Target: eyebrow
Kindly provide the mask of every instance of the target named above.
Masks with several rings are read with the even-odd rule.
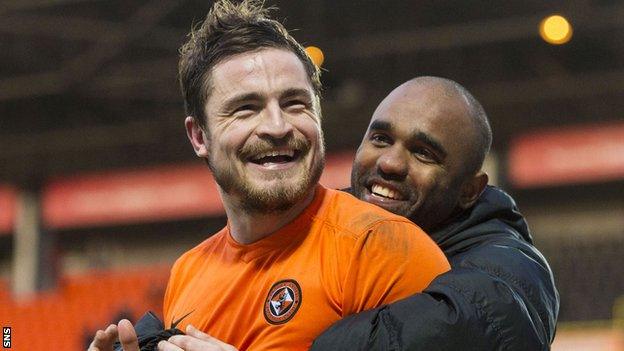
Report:
[[[228,111],[236,107],[240,104],[245,102],[252,101],[262,101],[266,98],[262,95],[257,93],[247,93],[235,96],[227,100],[224,105],[224,109]],[[308,99],[312,100],[312,95],[308,90],[301,88],[290,88],[285,90],[280,93],[280,99],[290,98],[296,96],[304,96]]]
[[[427,134],[419,130],[415,130],[411,135],[409,139],[410,142],[417,141],[426,144],[441,156],[441,158],[445,158],[447,156],[447,152],[445,148],[441,144],[441,143],[434,138]],[[383,121],[375,121],[370,124],[370,129],[380,131],[393,132],[394,128],[391,122]]]
[[[426,144],[433,149],[439,154],[442,159],[446,158],[447,154],[447,152],[443,146],[435,139],[433,138],[429,135],[421,131],[417,131],[416,133],[412,134],[411,140],[412,139],[414,139]]]
[[[249,101],[261,101],[263,98],[260,94],[256,93],[247,93],[243,94],[237,95],[227,100],[226,101],[224,105],[224,110],[228,111],[236,107],[240,104]]]
[[[389,122],[376,120],[371,123],[370,128],[371,130],[388,131],[392,131],[392,126]]]
[[[310,91],[306,89],[300,88],[289,88],[280,93],[280,97],[281,99],[294,97],[295,96],[304,96],[309,99],[312,100],[312,96]]]

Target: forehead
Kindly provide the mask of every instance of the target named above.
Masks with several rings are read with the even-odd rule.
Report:
[[[213,67],[211,74],[211,96],[223,99],[238,94],[252,92],[262,94],[269,94],[291,88],[297,88],[312,91],[312,87],[303,64],[294,53],[282,49],[270,48],[238,54],[224,60]]]
[[[402,86],[391,93],[379,106],[373,116],[372,121],[382,121],[390,123],[394,130],[406,133],[423,132],[443,140],[447,138],[454,139],[467,132],[471,124],[470,111],[463,96],[453,92],[449,92],[437,86],[417,85],[419,86]]]

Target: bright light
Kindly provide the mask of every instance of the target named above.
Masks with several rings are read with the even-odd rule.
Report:
[[[324,61],[324,55],[321,49],[317,47],[313,46],[309,46],[305,48],[305,49],[308,55],[316,66],[320,67]]]
[[[555,45],[559,45],[567,43],[571,39],[573,31],[572,27],[568,20],[562,16],[558,15],[552,15],[540,21],[539,32],[543,40],[551,44]]]

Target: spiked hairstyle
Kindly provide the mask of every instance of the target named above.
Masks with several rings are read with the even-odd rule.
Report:
[[[195,118],[199,125],[206,129],[206,117],[204,113],[204,107],[211,91],[211,71],[215,65],[227,58],[242,53],[260,50],[264,48],[277,48],[287,50],[295,54],[303,64],[318,99],[321,91],[320,70],[314,64],[306,53],[304,48],[290,35],[281,23],[268,17],[268,13],[273,8],[265,8],[263,2],[258,0],[245,0],[235,3],[229,0],[218,0],[213,5],[206,18],[201,25],[189,33],[187,42],[180,48],[179,79],[182,92],[184,97],[186,114]]]

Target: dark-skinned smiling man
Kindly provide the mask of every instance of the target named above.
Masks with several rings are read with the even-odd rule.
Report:
[[[442,249],[451,263],[452,270],[437,277],[425,291],[386,306],[348,317],[336,323],[316,339],[311,350],[548,350],[554,337],[559,305],[559,297],[547,261],[533,245],[527,224],[510,196],[498,188],[487,185],[489,177],[480,169],[490,147],[492,136],[487,117],[481,105],[465,88],[453,81],[435,77],[420,77],[408,81],[391,92],[378,106],[356,155],[353,167],[351,192],[359,198],[411,219],[426,231]]]

